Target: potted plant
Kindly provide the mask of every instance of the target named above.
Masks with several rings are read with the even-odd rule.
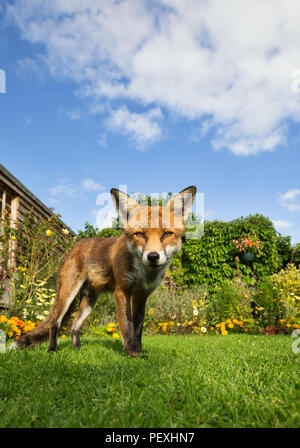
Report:
[[[262,243],[259,239],[256,234],[251,235],[244,235],[239,239],[232,240],[233,245],[235,249],[238,253],[239,258],[242,263],[249,263],[254,260],[254,256],[261,257],[263,253],[262,250]]]

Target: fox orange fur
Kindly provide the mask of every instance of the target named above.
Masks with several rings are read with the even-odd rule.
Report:
[[[14,344],[17,349],[36,344],[49,338],[48,352],[56,349],[58,332],[64,317],[79,292],[81,300],[80,305],[71,327],[72,344],[76,348],[80,348],[79,330],[83,322],[92,310],[100,293],[106,291],[113,291],[117,309],[117,313],[122,339],[126,353],[134,357],[138,356],[141,351],[141,340],[146,301],[148,297],[162,281],[165,272],[173,257],[181,248],[181,240],[184,230],[184,221],[191,208],[196,192],[196,188],[191,186],[177,194],[164,206],[141,206],[126,194],[116,189],[110,191],[119,215],[124,225],[123,234],[117,238],[95,238],[83,239],[76,243],[72,250],[62,263],[59,274],[56,297],[48,316],[39,326],[30,332],[21,336]]]

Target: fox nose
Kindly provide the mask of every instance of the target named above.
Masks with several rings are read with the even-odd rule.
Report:
[[[156,263],[159,260],[160,256],[158,252],[150,252],[147,256],[148,260],[152,263]]]

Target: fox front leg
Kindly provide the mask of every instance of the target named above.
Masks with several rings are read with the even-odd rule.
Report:
[[[135,335],[138,340],[140,347],[142,347],[141,341],[143,328],[145,311],[146,301],[148,296],[142,293],[135,293],[132,298],[132,310],[134,327],[134,331]],[[140,351],[144,352],[143,350]]]
[[[116,288],[114,292],[114,296],[116,304],[117,309],[117,313],[119,324],[124,346],[126,353],[133,357],[138,357],[141,350],[141,345],[139,337],[136,335],[131,311],[130,294],[118,288]]]

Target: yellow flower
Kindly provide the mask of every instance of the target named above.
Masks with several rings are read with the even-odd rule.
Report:
[[[66,335],[64,334],[61,335],[62,338],[66,338]]]
[[[112,336],[112,338],[117,339],[121,337],[117,334],[117,333],[113,333]]]
[[[10,237],[13,239],[11,240],[16,240],[16,237],[14,236]]]
[[[235,326],[231,323],[229,323],[228,326],[229,328],[233,328]]]
[[[46,235],[50,237],[51,235],[52,237],[53,231],[49,229],[47,230],[46,231]]]

